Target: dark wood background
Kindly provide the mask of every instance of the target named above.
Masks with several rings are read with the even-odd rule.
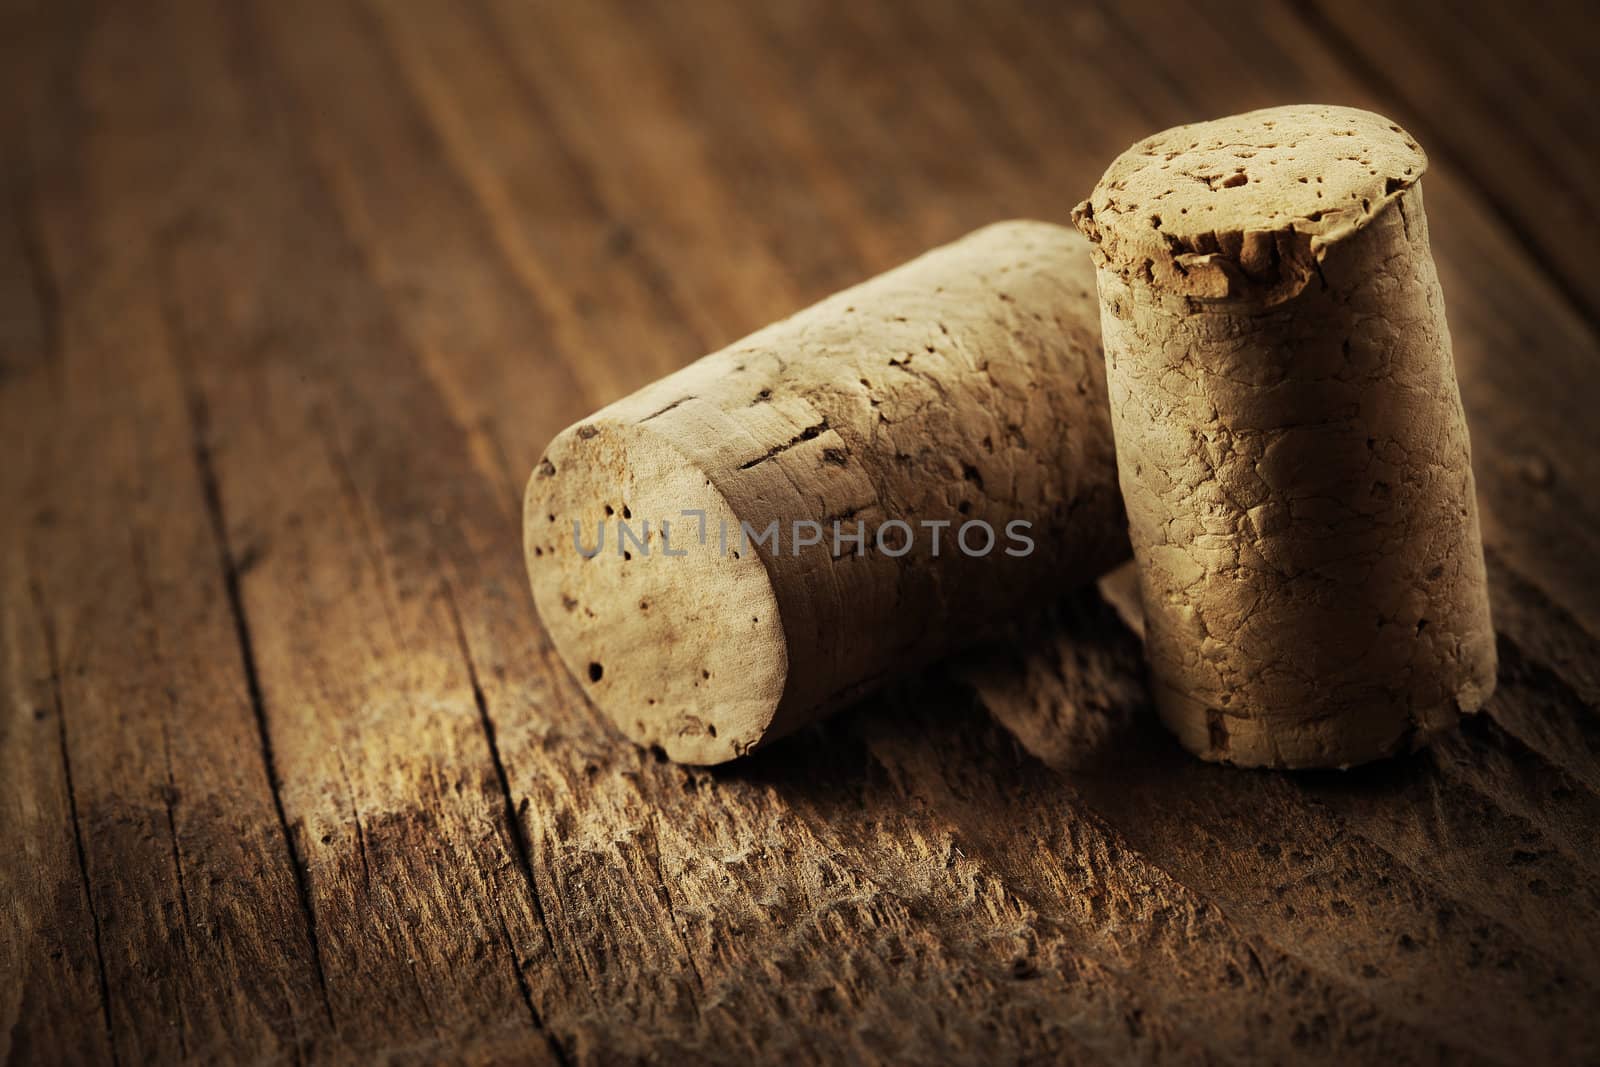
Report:
[[[15,1062],[661,1062],[1438,1060],[1577,1063],[1600,1056],[1600,270],[1595,270],[1597,35],[1582,5],[1417,3],[824,3],[328,0],[6,1],[0,21],[4,184],[0,290],[0,1058]],[[553,657],[526,592],[518,529],[521,482],[554,432],[603,403],[836,289],[999,217],[1063,220],[1114,153],[1154,129],[1267,104],[1312,101],[1375,107],[1408,125],[1434,161],[1424,183],[1483,498],[1503,674],[1491,710],[1431,752],[1346,774],[1246,774],[1184,757],[1146,709],[1137,639],[1092,589],[977,658],[937,670],[754,758],[713,772],[672,766],[614,737]]]

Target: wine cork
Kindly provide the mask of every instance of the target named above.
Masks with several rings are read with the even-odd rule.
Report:
[[[1347,766],[1419,745],[1483,705],[1494,686],[1496,663],[1468,439],[1419,183],[1428,161],[1414,139],[1386,118],[1349,108],[1301,106],[1270,109],[1166,131],[1139,143],[1115,160],[1073,217],[1095,246],[1112,418],[1147,627],[1147,647],[1160,713],[1184,745],[1204,758],[1252,766]]]
[[[687,763],[712,764],[732,759],[854,700],[891,676],[930,661],[1068,586],[1093,579],[1128,554],[1106,401],[1093,268],[1085,241],[1072,229],[1033,221],[993,225],[799,312],[618,401],[557,435],[530,479],[525,500],[525,548],[536,605],[558,652],[589,696],[629,737]]]

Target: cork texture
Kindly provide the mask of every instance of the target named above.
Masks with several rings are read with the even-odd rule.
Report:
[[[1067,227],[1012,221],[989,227],[811,307],[624,398],[558,435],[530,480],[525,507],[525,545],[535,600],[560,655],[595,703],[630,737],[688,763],[717,763],[742,754],[860,696],[894,674],[930,661],[1066,588],[1092,579],[1128,554],[1106,398],[1093,267],[1085,240]],[[572,535],[575,519],[590,550],[598,524],[625,518],[650,522],[653,552],[631,544],[621,558],[611,545],[587,559]],[[955,539],[969,523],[985,523],[999,538],[987,554],[969,555]],[[822,543],[792,550],[790,534],[796,521],[819,524]],[[777,521],[782,547],[740,539],[741,523],[758,532]],[[915,529],[886,535],[891,552],[881,551],[873,532],[893,520]],[[1032,551],[1004,534],[1023,521]],[[668,526],[672,557],[660,551],[660,521]],[[979,530],[967,539],[975,550],[986,542]],[[864,532],[864,552],[847,538]]]
[[[1147,629],[1148,652],[1161,715],[1186,747],[1206,758],[1244,765],[1311,767],[1351,765],[1421,744],[1480,707],[1494,688],[1495,654],[1468,439],[1419,183],[1428,162],[1412,137],[1381,116],[1345,108],[1288,106],[1166,131],[1136,145],[1113,163],[1074,219],[1095,246],[1112,416]]]

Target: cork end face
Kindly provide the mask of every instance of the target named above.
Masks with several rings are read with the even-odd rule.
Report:
[[[1398,125],[1381,116],[1353,108],[1305,105],[1273,108],[1167,130],[1135,144],[1112,163],[1089,198],[1074,211],[1074,221],[1096,246],[1099,266],[1172,293],[1202,301],[1243,298],[1270,303],[1296,295],[1314,276],[1325,249],[1364,228],[1421,178],[1428,160],[1416,141]]]
[[[661,747],[673,761],[712,765],[740,756],[763,740],[783,693],[788,669],[782,622],[767,568],[754,552],[741,551],[738,519],[706,474],[645,427],[599,417],[565,430],[552,444],[528,483],[524,509],[524,547],[536,606],[560,656],[591,699],[635,743]]]

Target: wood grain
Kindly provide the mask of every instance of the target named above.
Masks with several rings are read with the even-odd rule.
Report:
[[[1552,10],[1511,22],[1486,5],[1449,20],[1262,3],[1178,16],[1164,3],[1061,5],[407,2],[98,3],[8,3],[3,25],[5,226],[0,228],[0,843],[0,1046],[14,1062],[833,1060],[1591,1060],[1599,1053],[1600,605],[1595,296],[1575,260],[1594,195],[1579,134],[1592,92],[1592,30]],[[1155,128],[1265,104],[1314,99],[1387,109],[1423,136],[1435,161],[1425,184],[1485,513],[1503,675],[1491,712],[1427,754],[1349,775],[1253,775],[1190,762],[1152,722],[1136,637],[1092,590],[1021,626],[1015,640],[929,673],[752,759],[715,772],[678,768],[616,739],[566,676],[531,611],[517,538],[520,484],[552,433],[595,407],[812,300],[991,220],[1022,215],[1061,221],[1115,152]],[[1550,193],[1545,211],[1517,196],[1532,180]],[[1448,102],[1493,99],[1503,116]]]

